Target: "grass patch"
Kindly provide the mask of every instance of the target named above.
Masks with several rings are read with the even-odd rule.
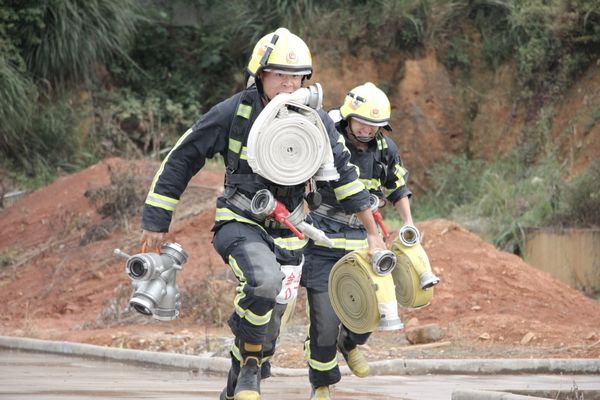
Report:
[[[17,259],[17,256],[16,251],[8,249],[10,250],[8,250],[3,251],[0,255],[0,268],[8,267],[16,263]]]

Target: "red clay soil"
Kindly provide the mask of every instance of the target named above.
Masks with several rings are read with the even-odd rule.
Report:
[[[182,312],[179,320],[162,322],[125,310],[131,291],[130,282],[124,271],[125,260],[112,255],[114,247],[134,255],[139,249],[139,215],[122,222],[118,228],[99,236],[100,240],[82,241],[103,224],[103,218],[84,195],[86,191],[110,186],[110,169],[135,172],[141,186],[147,189],[158,163],[109,159],[76,174],[62,177],[47,187],[34,192],[0,213],[0,264],[11,264],[0,269],[0,334],[124,347],[172,351],[194,354],[209,351],[225,354],[229,333],[224,323],[231,308],[234,282],[225,265],[211,246],[214,200],[222,186],[223,176],[220,166],[209,166],[193,179],[180,204],[168,238],[181,244],[189,254],[189,261],[178,275],[177,282],[183,296]],[[509,357],[600,358],[600,304],[545,273],[530,266],[517,256],[499,251],[462,227],[448,220],[432,220],[417,224],[424,235],[424,246],[435,272],[441,279],[430,305],[418,310],[400,310],[403,320],[421,324],[436,323],[443,329],[445,336],[441,341],[427,345],[410,345],[401,332],[375,332],[366,348],[369,359],[408,357],[429,358],[494,358]],[[282,338],[275,364],[282,366],[302,366],[302,340],[306,332],[303,304],[300,300],[294,317]]]

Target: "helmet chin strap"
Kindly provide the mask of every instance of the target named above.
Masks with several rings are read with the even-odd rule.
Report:
[[[349,123],[348,126],[348,132],[351,137],[359,142],[364,143],[368,143],[375,139],[376,138],[379,131],[372,137],[362,137],[357,135],[353,132],[351,127]]]
[[[353,133],[351,133],[354,138],[358,141],[362,143],[368,143],[375,139],[375,137],[364,137],[358,136]]]

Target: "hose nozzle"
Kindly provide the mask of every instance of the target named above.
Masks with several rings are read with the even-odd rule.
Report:
[[[392,271],[396,267],[397,259],[395,253],[389,250],[381,250],[374,253],[372,260],[373,270],[377,275],[382,276],[386,275]]]
[[[275,219],[276,221],[285,225],[299,238],[303,240],[304,236],[287,218],[290,214],[285,205],[276,199],[268,189],[260,189],[253,197],[251,203],[251,212],[263,218],[269,217]]]
[[[408,247],[411,247],[419,243],[420,239],[420,234],[418,230],[415,226],[409,225],[405,225],[400,229],[399,234],[399,239],[401,243]]]

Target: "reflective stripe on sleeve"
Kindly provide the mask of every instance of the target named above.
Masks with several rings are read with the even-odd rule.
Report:
[[[155,207],[164,209],[168,211],[174,211],[179,201],[179,200],[171,198],[151,192],[147,196],[145,203]]]
[[[407,175],[407,170],[403,168],[400,164],[396,164],[395,168],[394,169],[394,173],[397,178],[397,188],[406,184],[405,179],[406,173]]]
[[[160,176],[164,170],[165,165],[169,159],[174,150],[178,148],[181,143],[192,133],[192,128],[190,128],[182,135],[171,150],[167,155],[161,164],[161,165],[154,177],[150,188],[148,198],[152,195],[156,195],[154,191],[155,186]],[[149,202],[147,197],[146,203],[152,205],[162,208],[165,208],[158,205],[153,204]],[[150,199],[154,201],[154,198]],[[160,205],[160,202],[156,203]],[[165,199],[169,199],[168,197]]]
[[[339,201],[351,196],[360,192],[365,188],[364,184],[357,179],[349,183],[333,189],[337,200]]]
[[[404,177],[406,176],[407,172],[400,164],[396,164],[394,168],[394,175],[396,178],[395,184],[393,188],[384,188],[384,194],[386,197],[388,196],[397,189],[407,184]]]
[[[381,183],[378,179],[375,178],[371,179],[359,179],[363,184],[367,190],[378,190],[381,185]]]

